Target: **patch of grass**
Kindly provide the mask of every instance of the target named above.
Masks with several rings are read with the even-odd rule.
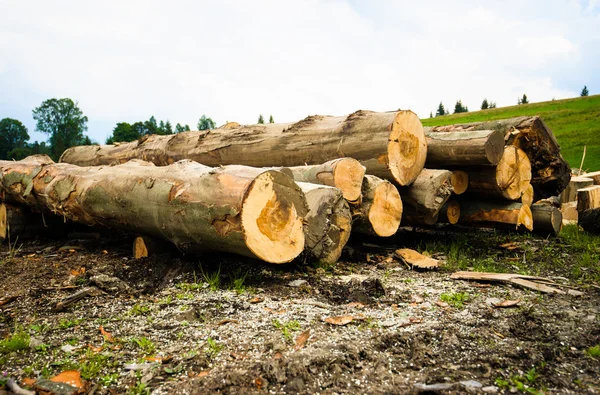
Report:
[[[589,348],[585,351],[585,354],[593,358],[600,359],[600,345],[596,345]]]
[[[276,319],[272,321],[274,327],[281,330],[282,334],[286,341],[292,341],[293,336],[292,332],[299,331],[301,327],[298,321],[294,320],[290,321],[286,323],[283,323]]]
[[[211,359],[215,358],[224,347],[223,345],[219,344],[213,339],[211,337],[207,338],[207,346],[205,350],[206,352],[207,357]]]
[[[440,300],[441,300],[459,309],[464,309],[464,303],[470,299],[470,295],[465,292],[458,292],[456,293],[444,293],[440,295]]]
[[[85,380],[91,380],[96,378],[104,368],[107,368],[110,357],[106,355],[99,353],[95,353],[90,350],[86,354],[85,359],[80,363],[79,369],[81,376]]]
[[[139,304],[135,304],[130,310],[128,314],[136,316],[145,315],[150,311],[150,307],[148,306],[143,305]]]
[[[219,266],[217,270],[211,273],[212,272],[205,272],[201,266],[200,265],[201,274],[203,278],[204,281],[208,284],[210,289],[213,291],[215,291],[219,289],[221,281],[221,266]]]
[[[43,334],[49,331],[50,331],[51,327],[47,324],[43,323],[41,324],[34,324],[29,327],[30,331],[31,332],[39,334]]]
[[[60,319],[58,327],[61,329],[68,329],[76,326],[79,324],[84,321],[83,317],[78,319]]]
[[[246,291],[246,287],[244,285],[245,282],[247,277],[247,273],[243,272],[241,268],[239,268],[233,272],[230,278],[230,283],[229,288],[234,290],[239,294],[240,294]]]
[[[131,395],[145,395],[150,394],[150,389],[147,385],[147,384],[140,382],[142,381],[137,381],[135,385],[134,386],[130,388],[129,393]]]
[[[156,348],[155,344],[150,340],[145,337],[140,337],[142,338],[132,338],[130,339],[131,343],[135,344],[136,345],[147,355],[151,355],[155,352]]]
[[[28,349],[30,344],[30,336],[22,327],[18,327],[9,337],[0,341],[0,354],[6,354],[23,350]]]
[[[17,247],[18,241],[18,237],[17,237],[14,243],[10,243],[10,239],[8,242],[8,253],[4,259],[0,261],[0,266],[12,263],[14,259],[16,254],[21,250],[23,244],[19,244]]]
[[[99,378],[98,383],[99,381],[99,384],[105,387],[109,387],[115,384],[117,384],[119,377],[119,373],[112,373],[103,376]]]

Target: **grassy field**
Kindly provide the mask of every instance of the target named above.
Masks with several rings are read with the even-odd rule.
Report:
[[[561,147],[563,157],[569,162],[570,166],[578,168],[581,162],[584,146],[588,146],[583,169],[590,171],[600,171],[600,95],[586,97],[582,97],[507,107],[422,119],[423,126],[433,126],[494,120],[513,117],[539,115],[553,131]]]

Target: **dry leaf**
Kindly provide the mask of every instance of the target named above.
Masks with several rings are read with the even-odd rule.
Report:
[[[107,253],[108,255],[108,251],[106,250],[102,250],[102,254],[106,255]]]
[[[239,321],[235,319],[223,319],[216,324],[219,325],[223,325],[229,323],[239,323]]]
[[[498,246],[501,248],[502,248],[506,249],[510,251],[515,250],[520,248],[519,243],[515,242],[510,242]]]
[[[50,378],[51,381],[60,383],[64,383],[72,386],[78,388],[83,388],[84,385],[82,381],[81,376],[79,372],[75,370],[67,370],[69,371],[64,371],[58,375],[54,377]]]
[[[416,317],[409,317],[409,321],[412,323],[421,323],[423,321],[422,318]]]
[[[333,325],[337,325],[341,326],[346,325],[354,320],[354,316],[337,316],[333,317],[328,317],[323,320],[328,323]]]
[[[102,351],[104,347],[102,346],[96,347],[90,344],[88,344],[89,349],[93,352],[96,353],[98,353]]]
[[[281,352],[277,352],[273,355],[273,359],[281,359],[283,358],[283,354]]]
[[[22,384],[25,386],[27,386],[32,387],[36,382],[36,380],[31,378],[26,378],[22,380]]]
[[[206,370],[199,372],[197,375],[197,377],[203,377],[208,375],[211,371],[212,370]]]
[[[70,273],[72,276],[76,276],[76,277],[84,274],[85,272],[85,267],[81,267],[80,269],[74,269],[70,271]]]
[[[257,388],[258,389],[260,390],[264,384],[264,380],[260,377],[256,377],[254,381]]]
[[[310,329],[307,329],[307,330],[301,333],[296,339],[294,348],[296,351],[304,347],[304,346],[306,342],[310,336]]]
[[[358,302],[351,302],[347,304],[346,303],[346,307],[360,309],[364,308],[366,306],[362,303]]]
[[[395,252],[403,261],[412,266],[417,267],[423,269],[433,269],[439,267],[439,261],[430,257],[425,256],[412,249],[403,248],[395,251]]]
[[[251,299],[250,298],[249,303],[256,304],[254,303],[259,303],[264,301],[264,299],[260,297],[255,297]]]
[[[514,307],[518,305],[521,301],[520,299],[516,300],[505,300],[501,302],[493,304],[495,306],[493,307],[505,308]]]
[[[111,343],[113,343],[115,340],[111,333],[108,332],[104,330],[103,326],[100,326],[99,328],[100,332],[103,336],[105,340]]]
[[[446,302],[439,300],[440,301],[436,301],[435,304],[440,307],[444,308],[449,307],[449,304]]]

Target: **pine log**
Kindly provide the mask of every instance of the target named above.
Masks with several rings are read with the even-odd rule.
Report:
[[[460,224],[469,224],[482,227],[501,228],[509,228],[518,229],[522,226],[530,231],[533,230],[533,217],[530,207],[517,202],[461,200],[460,205],[461,209],[460,218]]]
[[[231,129],[218,129],[206,131],[184,132],[168,136],[153,135],[145,136],[138,141],[116,145],[72,147],[66,150],[61,157],[61,162],[87,166],[117,163],[122,163],[135,158],[146,160],[162,166],[183,159],[190,159],[208,166],[236,164],[259,167],[317,165],[337,158],[351,157],[360,161],[366,168],[368,173],[387,179],[394,180],[401,185],[409,185],[419,174],[425,163],[427,148],[422,125],[417,115],[410,111],[380,113],[360,110],[348,116],[337,117],[314,115],[292,124],[272,124],[246,125]]]
[[[489,130],[499,130],[504,134],[505,144],[517,146],[525,152],[530,161],[532,170],[532,184],[534,188],[536,200],[559,195],[568,185],[571,175],[570,167],[561,155],[558,143],[552,132],[538,116],[531,117],[520,117],[501,120],[425,128],[426,133],[435,132]]]
[[[25,240],[38,238],[43,236],[62,237],[66,231],[66,225],[62,218],[48,213],[43,213],[33,212],[25,207],[22,207],[6,203],[0,203],[0,243],[4,240],[11,242],[18,240]]]
[[[600,208],[589,209],[584,211],[579,214],[579,224],[585,231],[593,233],[600,233]]]
[[[561,211],[557,207],[541,204],[535,204],[531,206],[533,218],[533,232],[538,234],[547,235],[558,235],[562,229],[563,219]]]
[[[352,225],[352,231],[362,233],[384,237],[389,237],[396,233],[399,227],[403,212],[403,204],[397,188],[390,182],[371,175],[366,175],[363,180],[362,193],[362,201],[360,205],[354,208],[353,216],[355,219]]]
[[[450,200],[441,208],[439,215],[438,223],[445,223],[454,224],[458,223],[461,215],[461,208],[460,203],[456,200]]]
[[[580,189],[595,185],[594,184],[594,180],[585,176],[573,176],[568,185],[565,189],[560,196],[562,203],[572,202],[577,200],[577,191]]]
[[[450,197],[452,193],[452,186],[451,182],[452,172],[447,170],[442,170],[424,169],[410,186],[400,188],[399,190],[405,205],[409,205],[416,209],[418,213],[422,213],[430,217],[434,217]]]
[[[469,179],[468,173],[464,171],[459,170],[452,171],[451,183],[454,195],[460,195],[464,193],[468,189]]]
[[[426,134],[428,149],[426,162],[425,166],[429,168],[446,168],[449,166],[497,165],[502,156],[504,147],[504,134],[498,130],[493,130],[461,131],[437,132],[429,130]]]
[[[301,182],[325,185],[338,188],[343,193],[343,197],[350,203],[359,203],[361,196],[361,188],[366,169],[356,159],[350,158],[339,158],[322,164],[282,168],[282,170],[288,169],[296,182]]]
[[[497,166],[482,166],[478,168],[471,168],[467,169],[469,176],[469,193],[512,200],[518,200],[530,184],[531,176],[531,168],[529,160],[523,151],[513,146],[507,146],[501,159]]]
[[[258,258],[271,263],[289,262],[304,250],[303,220],[308,210],[304,196],[292,179],[283,173],[241,166],[212,168],[187,160],[163,167],[157,167],[149,163],[136,160],[115,166],[83,167],[66,164],[54,164],[50,158],[43,156],[33,156],[17,162],[0,161],[0,190],[8,197],[25,205],[44,208],[76,222],[88,225],[100,225],[148,235],[168,240],[184,252],[210,250],[225,251]]]
[[[577,192],[577,211],[580,212],[584,211],[588,209],[599,208],[600,206],[600,185],[595,185],[588,187],[579,189]]]
[[[339,258],[350,236],[351,231],[352,217],[349,205],[338,188],[321,185],[299,182],[298,184],[305,195],[308,204],[309,210],[305,220],[305,249],[311,259],[328,264],[335,263]]]

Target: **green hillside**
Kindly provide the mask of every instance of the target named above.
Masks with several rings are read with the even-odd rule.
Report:
[[[513,117],[539,115],[554,133],[561,147],[562,156],[569,162],[571,167],[580,167],[584,145],[588,146],[583,170],[594,171],[600,170],[600,95],[593,96],[560,100],[507,107],[422,119],[423,126],[434,126],[494,120]]]

